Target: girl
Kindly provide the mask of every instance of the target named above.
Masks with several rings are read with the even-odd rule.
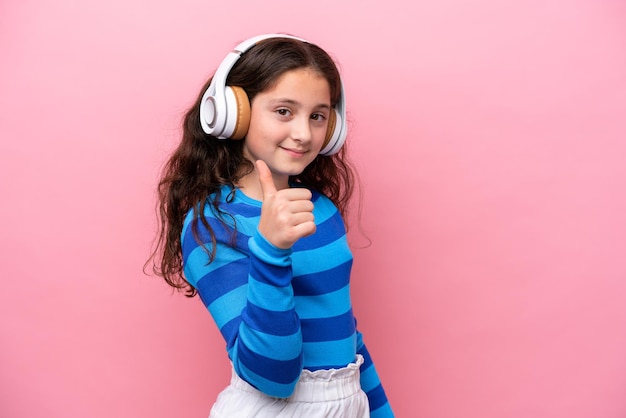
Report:
[[[159,186],[161,228],[155,256],[159,258],[154,270],[175,288],[185,290],[190,297],[199,294],[222,333],[233,369],[231,384],[220,394],[211,411],[211,417],[389,417],[393,414],[353,315],[349,292],[351,261],[343,220],[353,187],[353,172],[342,147],[346,135],[345,106],[341,80],[334,62],[322,49],[301,39],[285,35],[263,35],[241,43],[227,56],[185,116],[181,143],[166,164]]]

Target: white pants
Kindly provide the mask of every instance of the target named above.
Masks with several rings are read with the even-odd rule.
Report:
[[[219,394],[216,402],[213,406],[209,418],[233,418],[256,417],[279,418],[297,417],[308,418],[366,418],[370,416],[367,396],[360,387],[360,375],[359,368],[363,361],[362,356],[358,355],[356,362],[340,369],[320,370],[312,372],[307,370],[303,370],[294,392],[289,398],[274,398],[266,395],[256,389],[243,380],[233,371],[230,385]]]

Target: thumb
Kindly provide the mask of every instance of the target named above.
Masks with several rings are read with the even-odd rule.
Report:
[[[255,164],[258,172],[259,182],[261,186],[262,192],[264,197],[270,194],[276,193],[277,191],[271,172],[269,168],[265,162],[261,160],[257,160]]]

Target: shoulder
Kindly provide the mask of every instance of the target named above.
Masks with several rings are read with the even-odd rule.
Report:
[[[256,216],[260,210],[261,203],[248,198],[238,190],[228,185],[224,185],[218,190],[212,193],[208,194],[206,198],[192,207],[187,213],[184,220],[184,225],[192,223],[194,219],[198,217],[200,213],[208,220],[226,218],[230,215],[235,216]]]
[[[334,202],[325,195],[314,190],[311,190],[312,194],[312,200],[314,204],[314,208],[315,224],[319,227],[335,229],[345,234],[345,228],[344,221],[340,212]]]
[[[333,201],[323,194],[314,190],[310,189],[312,195],[312,199],[311,199],[314,204],[316,210],[330,213],[339,212],[336,206]]]
[[[208,195],[203,201],[198,203],[188,211],[183,222],[182,236],[184,242],[194,235],[200,236],[201,241],[210,242],[212,234],[219,242],[223,239],[227,241],[231,238],[234,231],[251,236],[254,232],[260,217],[261,204],[248,198],[238,190],[226,185],[219,190]]]

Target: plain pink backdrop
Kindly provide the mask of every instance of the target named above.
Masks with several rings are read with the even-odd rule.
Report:
[[[3,290],[0,295],[0,414],[4,417],[204,417],[229,376],[224,344],[200,301],[174,294],[158,279],[141,273],[155,231],[154,188],[161,165],[176,143],[181,115],[225,53],[240,40],[264,32],[289,32],[316,42],[337,57],[344,76],[352,126],[350,148],[360,170],[364,191],[361,227],[373,244],[354,250],[353,300],[359,321],[395,411],[399,417],[533,418],[624,418],[626,412],[626,6],[619,0],[400,1],[236,2],[111,0],[95,2],[29,0],[0,3],[0,218]],[[357,248],[367,242],[354,226],[351,240]]]

